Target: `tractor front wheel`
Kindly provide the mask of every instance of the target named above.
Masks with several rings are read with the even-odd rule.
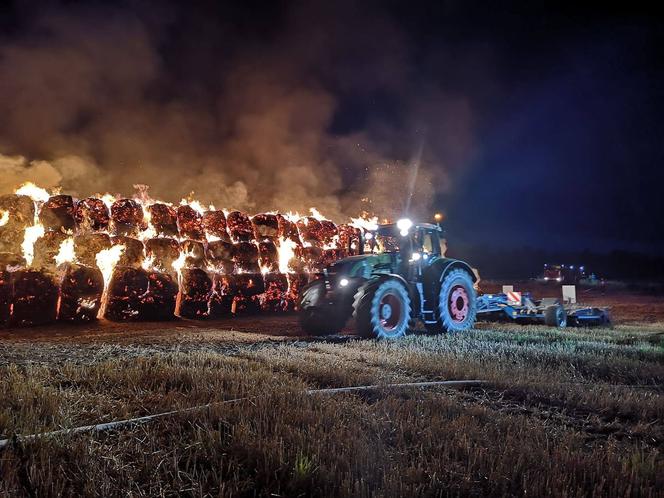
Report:
[[[316,280],[303,287],[300,293],[298,305],[299,309],[299,319],[301,327],[307,334],[316,336],[338,334],[344,327],[348,317],[346,313],[342,310],[340,306],[328,303],[325,300],[326,289],[324,280]]]
[[[354,308],[354,314],[359,335],[366,338],[394,339],[404,336],[407,332],[411,323],[411,316],[412,312],[411,301],[408,290],[402,282],[395,278],[379,278],[381,279],[370,280],[359,289],[355,297]]]
[[[476,293],[473,286],[473,282],[472,278],[468,272],[462,269],[454,269],[447,274],[442,280],[439,294],[437,314],[438,322],[436,329],[448,332],[460,332],[468,330],[472,328],[475,322],[477,310]]]

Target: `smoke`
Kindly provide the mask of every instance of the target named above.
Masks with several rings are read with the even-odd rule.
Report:
[[[472,151],[472,118],[467,101],[446,91],[443,83],[428,86],[417,82],[415,48],[393,18],[374,4],[292,2],[287,12],[246,22],[247,12],[230,13],[211,6],[195,12],[177,4],[156,10],[146,7],[70,6],[56,10],[52,7],[21,19],[22,28],[0,44],[0,177],[2,194],[26,180],[81,196],[102,191],[131,194],[133,184],[150,184],[152,197],[175,201],[192,192],[203,201],[227,208],[301,210],[314,206],[335,220],[365,210],[395,217],[410,203],[412,213],[424,213],[435,194],[448,189]],[[416,178],[413,174],[412,158],[421,143],[423,150]],[[409,200],[406,186],[412,182],[413,195]]]

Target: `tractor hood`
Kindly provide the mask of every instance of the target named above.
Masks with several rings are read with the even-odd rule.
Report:
[[[347,257],[337,261],[329,265],[326,270],[329,275],[349,277],[362,277],[366,279],[370,278],[373,273],[380,272],[381,267],[385,268],[386,273],[390,273],[390,269],[394,266],[399,256],[395,253],[381,253],[379,254],[367,254]]]

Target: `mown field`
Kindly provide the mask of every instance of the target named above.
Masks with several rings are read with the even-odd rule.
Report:
[[[245,399],[102,433],[72,434],[26,441],[15,438],[0,454],[0,495],[21,496],[664,496],[664,323],[622,323],[611,329],[549,329],[544,327],[483,324],[469,334],[449,336],[414,335],[392,344],[339,336],[329,341],[279,336],[280,330],[293,330],[293,317],[263,321],[266,335],[249,331],[262,322],[244,322],[150,325],[146,330],[72,331],[49,336],[49,331],[0,334],[0,438],[110,421],[240,398]],[[466,388],[408,388],[332,394],[306,394],[306,389],[449,379],[480,379],[488,383]]]

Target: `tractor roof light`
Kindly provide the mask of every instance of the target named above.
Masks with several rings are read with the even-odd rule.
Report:
[[[397,227],[400,231],[401,236],[405,236],[404,237],[408,235],[408,231],[413,225],[412,221],[410,219],[404,218],[406,219],[402,219],[398,220],[396,225]]]

